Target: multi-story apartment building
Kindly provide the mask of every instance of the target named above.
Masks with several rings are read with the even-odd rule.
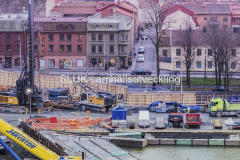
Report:
[[[114,12],[102,13],[98,13],[88,18],[88,44],[87,42],[88,48],[88,57],[89,67],[94,68],[99,68],[108,67],[121,69],[119,68],[125,68],[129,66],[128,61],[129,63],[129,55],[132,49],[132,42],[133,34],[132,36],[133,28],[133,22],[130,17],[118,13]]]
[[[70,69],[78,68],[82,68],[86,66],[86,33],[87,19],[82,17],[47,17],[43,18],[35,18],[34,21],[35,37],[38,37],[39,41],[38,45],[36,40],[34,48],[36,57],[37,53],[37,45],[39,46],[40,64],[40,68],[51,68],[55,69],[72,68]]]
[[[78,16],[85,17],[91,16],[97,13],[101,12],[105,12],[113,9],[118,13],[132,18],[132,20],[134,23],[134,31],[133,33],[135,38],[137,37],[138,21],[138,9],[134,5],[127,1],[122,1],[114,2],[111,0],[103,0],[99,1],[95,0],[87,1],[75,1],[69,0],[67,1],[56,1],[58,5],[55,5],[51,11],[51,16],[62,17],[74,17]]]
[[[26,53],[26,48],[25,44],[26,44],[25,40],[26,38],[24,32],[24,23],[26,20],[28,16],[25,12],[24,14],[1,14],[0,17],[0,68],[19,68],[20,64],[20,57],[22,57],[22,64]]]
[[[172,30],[170,34],[170,39],[168,39],[168,43],[162,44],[159,50],[160,52],[161,61],[160,64],[160,68],[163,69],[175,71],[179,71],[181,70],[185,71],[186,66],[185,65],[184,55],[186,55],[186,53],[184,53],[184,49],[180,42],[182,39],[181,40],[182,32],[184,31],[176,30]],[[200,30],[193,30],[191,34],[193,39],[198,42],[192,42],[192,52],[193,56],[192,65],[191,71],[204,71],[205,69],[205,64],[206,66],[206,71],[215,71],[214,60],[214,55],[213,51],[206,42],[206,40],[207,34]],[[240,70],[240,47],[238,46],[237,46],[231,49],[231,58],[229,58],[230,71],[239,72]],[[236,35],[234,36],[239,37],[239,33],[235,33]],[[205,57],[206,59],[206,65],[205,62]]]
[[[224,29],[231,29],[232,16],[231,13],[231,6],[230,4],[214,3],[209,3],[205,2],[201,3],[195,2],[192,2],[188,3],[182,3],[181,5],[190,10],[193,12],[194,12],[194,16],[198,23],[199,23],[200,29],[208,30],[211,26],[216,25]]]

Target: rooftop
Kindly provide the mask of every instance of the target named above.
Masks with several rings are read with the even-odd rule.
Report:
[[[38,18],[34,18],[34,21],[37,22],[87,22],[87,18],[83,17],[40,17]]]
[[[5,20],[11,21],[11,20],[15,21],[20,20],[20,21],[27,20],[28,16],[28,14],[0,14],[0,21],[7,21]]]
[[[210,3],[201,3],[195,2],[191,2],[189,3],[179,3],[182,5],[186,8],[192,11],[197,14],[231,14],[231,11],[230,4],[226,4]]]

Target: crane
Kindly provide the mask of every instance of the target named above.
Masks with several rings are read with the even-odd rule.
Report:
[[[39,158],[43,160],[81,160],[81,157],[63,157],[58,155],[54,152],[50,150],[41,144],[30,137],[22,131],[16,127],[15,127],[10,124],[6,122],[2,119],[0,119],[0,133],[1,133],[13,141]]]
[[[42,97],[38,95],[37,89],[34,85],[34,53],[33,49],[34,43],[34,27],[33,8],[33,0],[29,0],[28,22],[26,24],[29,45],[28,43],[28,66],[26,61],[24,66],[18,79],[16,82],[16,89],[13,93],[5,92],[0,92],[0,104],[16,105],[20,105],[24,106],[30,104],[30,105],[34,103],[37,108],[41,108],[43,105]]]

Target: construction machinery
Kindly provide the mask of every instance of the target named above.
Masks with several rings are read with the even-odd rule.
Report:
[[[103,112],[110,110],[108,109],[116,105],[116,95],[110,92],[100,91],[96,91],[89,86],[82,82],[76,82],[78,83],[74,83],[74,88],[76,91],[76,87],[77,85],[83,88],[84,90],[84,91],[80,96],[80,101],[76,101],[74,106],[85,107],[85,109],[93,110]]]
[[[170,128],[174,127],[178,127],[183,128],[183,115],[178,113],[170,113],[168,116],[168,124]]]
[[[1,133],[19,145],[33,154],[39,158],[43,160],[81,160],[81,157],[62,157],[58,155],[54,152],[50,150],[41,144],[30,137],[19,129],[11,125],[4,121],[5,120],[0,119],[0,133]]]
[[[224,115],[229,116],[227,115],[233,116],[231,115],[235,115],[239,117],[240,117],[240,102],[228,102],[227,100],[220,98],[212,98],[209,104],[210,110],[209,115],[211,116],[222,117]]]
[[[26,63],[22,70],[18,80],[16,82],[16,87],[11,91],[13,92],[0,92],[0,104],[5,105],[16,105],[23,106],[35,104],[33,105],[40,109],[43,105],[41,96],[39,96],[38,91],[36,86],[34,86],[34,49],[33,45],[34,41],[34,37],[33,28],[34,30],[33,23],[33,5],[32,0],[29,0],[29,13],[28,22],[26,27],[27,29],[29,46],[28,51],[29,52],[28,57],[28,66],[27,63]]]

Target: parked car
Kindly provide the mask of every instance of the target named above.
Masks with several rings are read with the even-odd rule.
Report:
[[[143,40],[148,40],[148,37],[147,36],[143,36],[142,39]]]
[[[137,61],[140,62],[144,62],[144,55],[143,54],[139,54],[137,58]]]
[[[145,50],[143,46],[142,46],[138,48],[138,53],[140,54],[144,54],[145,52]]]
[[[212,91],[225,91],[225,88],[222,86],[216,86],[212,88]],[[232,89],[227,88],[226,91],[232,91]]]
[[[132,71],[131,74],[134,75],[150,75],[153,73],[151,71],[144,69],[139,69],[141,70]]]

